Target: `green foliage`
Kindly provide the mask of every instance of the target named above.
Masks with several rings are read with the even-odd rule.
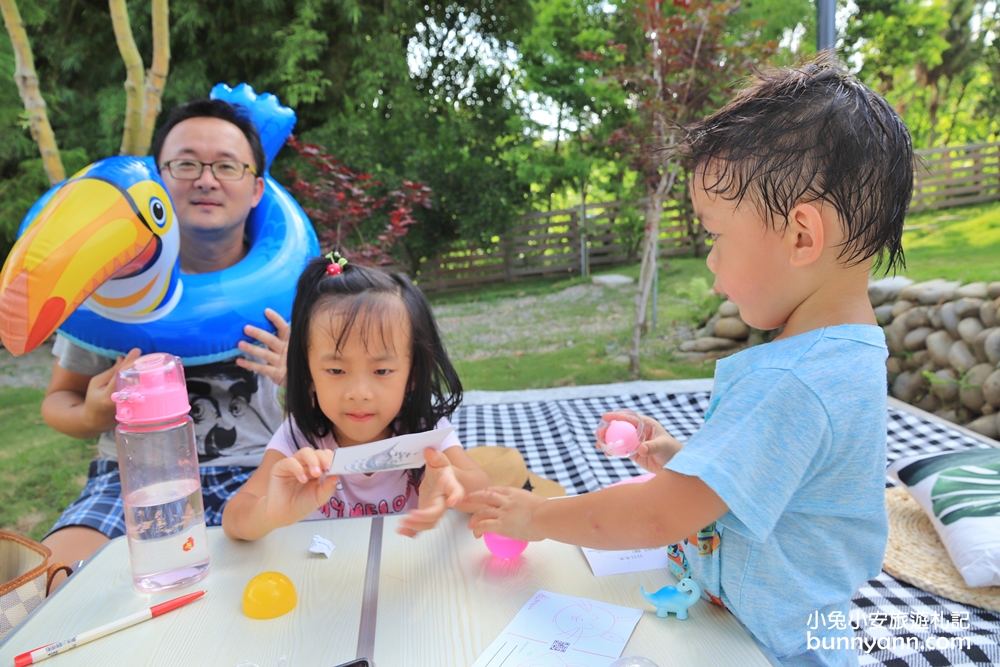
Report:
[[[35,157],[18,162],[18,171],[11,176],[0,181],[0,258],[6,257],[17,237],[17,232],[26,213],[40,196],[50,188],[40,157]],[[74,173],[91,162],[82,148],[61,151],[63,163],[68,174]]]
[[[996,135],[997,123],[985,110],[996,110],[995,89],[998,79],[991,70],[989,54],[996,51],[990,44],[997,17],[986,14],[988,3],[978,0],[866,0],[857,3],[857,11],[849,17],[845,34],[845,57],[859,65],[859,76],[895,106],[909,127],[917,148],[991,140]]]

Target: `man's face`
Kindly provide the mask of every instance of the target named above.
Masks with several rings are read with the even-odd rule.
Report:
[[[160,174],[171,197],[182,233],[221,233],[243,225],[251,209],[259,202],[263,192],[263,178],[255,177],[248,168],[239,181],[221,181],[215,178],[210,167],[205,166],[196,180],[179,180],[172,177],[168,169],[162,168]],[[243,132],[236,126],[224,120],[207,117],[197,117],[183,121],[172,128],[164,141],[159,158],[160,166],[169,161],[179,159],[191,159],[206,163],[222,160],[233,160],[250,165],[256,170],[252,149]]]

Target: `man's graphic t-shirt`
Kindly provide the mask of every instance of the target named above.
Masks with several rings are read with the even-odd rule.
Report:
[[[233,466],[258,467],[267,444],[283,419],[283,411],[278,401],[276,385],[267,377],[237,366],[234,359],[213,364],[184,367],[192,418],[201,466]],[[80,347],[58,334],[52,351],[62,368],[81,375],[94,376],[113,366],[112,360]],[[98,443],[98,454],[101,459],[117,460],[117,450],[113,430],[101,434]]]
[[[403,513],[418,506],[418,496],[411,469],[377,472],[370,475],[362,474],[340,475],[335,493],[329,501],[306,518],[310,520]],[[298,449],[311,446],[290,417],[279,428],[267,446],[268,450],[275,450],[286,456],[293,456]],[[444,440],[439,447],[439,451],[462,445],[453,431]],[[317,443],[319,449],[336,450],[338,446],[331,433]],[[447,418],[442,418],[433,428],[440,429],[451,425]]]

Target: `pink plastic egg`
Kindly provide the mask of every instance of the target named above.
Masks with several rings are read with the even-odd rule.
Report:
[[[510,559],[517,557],[527,548],[528,542],[516,540],[496,534],[488,533],[484,533],[483,537],[489,551],[499,558]]]
[[[604,450],[609,456],[622,457],[628,456],[636,451],[639,445],[638,435],[636,427],[627,421],[615,420],[611,421],[605,433],[605,443]]]

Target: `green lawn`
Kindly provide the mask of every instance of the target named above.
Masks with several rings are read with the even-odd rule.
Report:
[[[37,540],[41,539],[67,505],[75,499],[85,483],[89,462],[96,454],[95,440],[77,440],[55,432],[42,421],[39,409],[45,392],[35,389],[1,387],[0,392],[0,422],[3,426],[3,433],[0,437],[0,478],[4,482],[0,493],[0,526]]]
[[[914,214],[907,219],[907,227],[915,229],[904,233],[903,244],[907,267],[901,273],[917,281],[939,278],[968,282],[979,281],[1000,281],[1000,202],[983,205]]]

